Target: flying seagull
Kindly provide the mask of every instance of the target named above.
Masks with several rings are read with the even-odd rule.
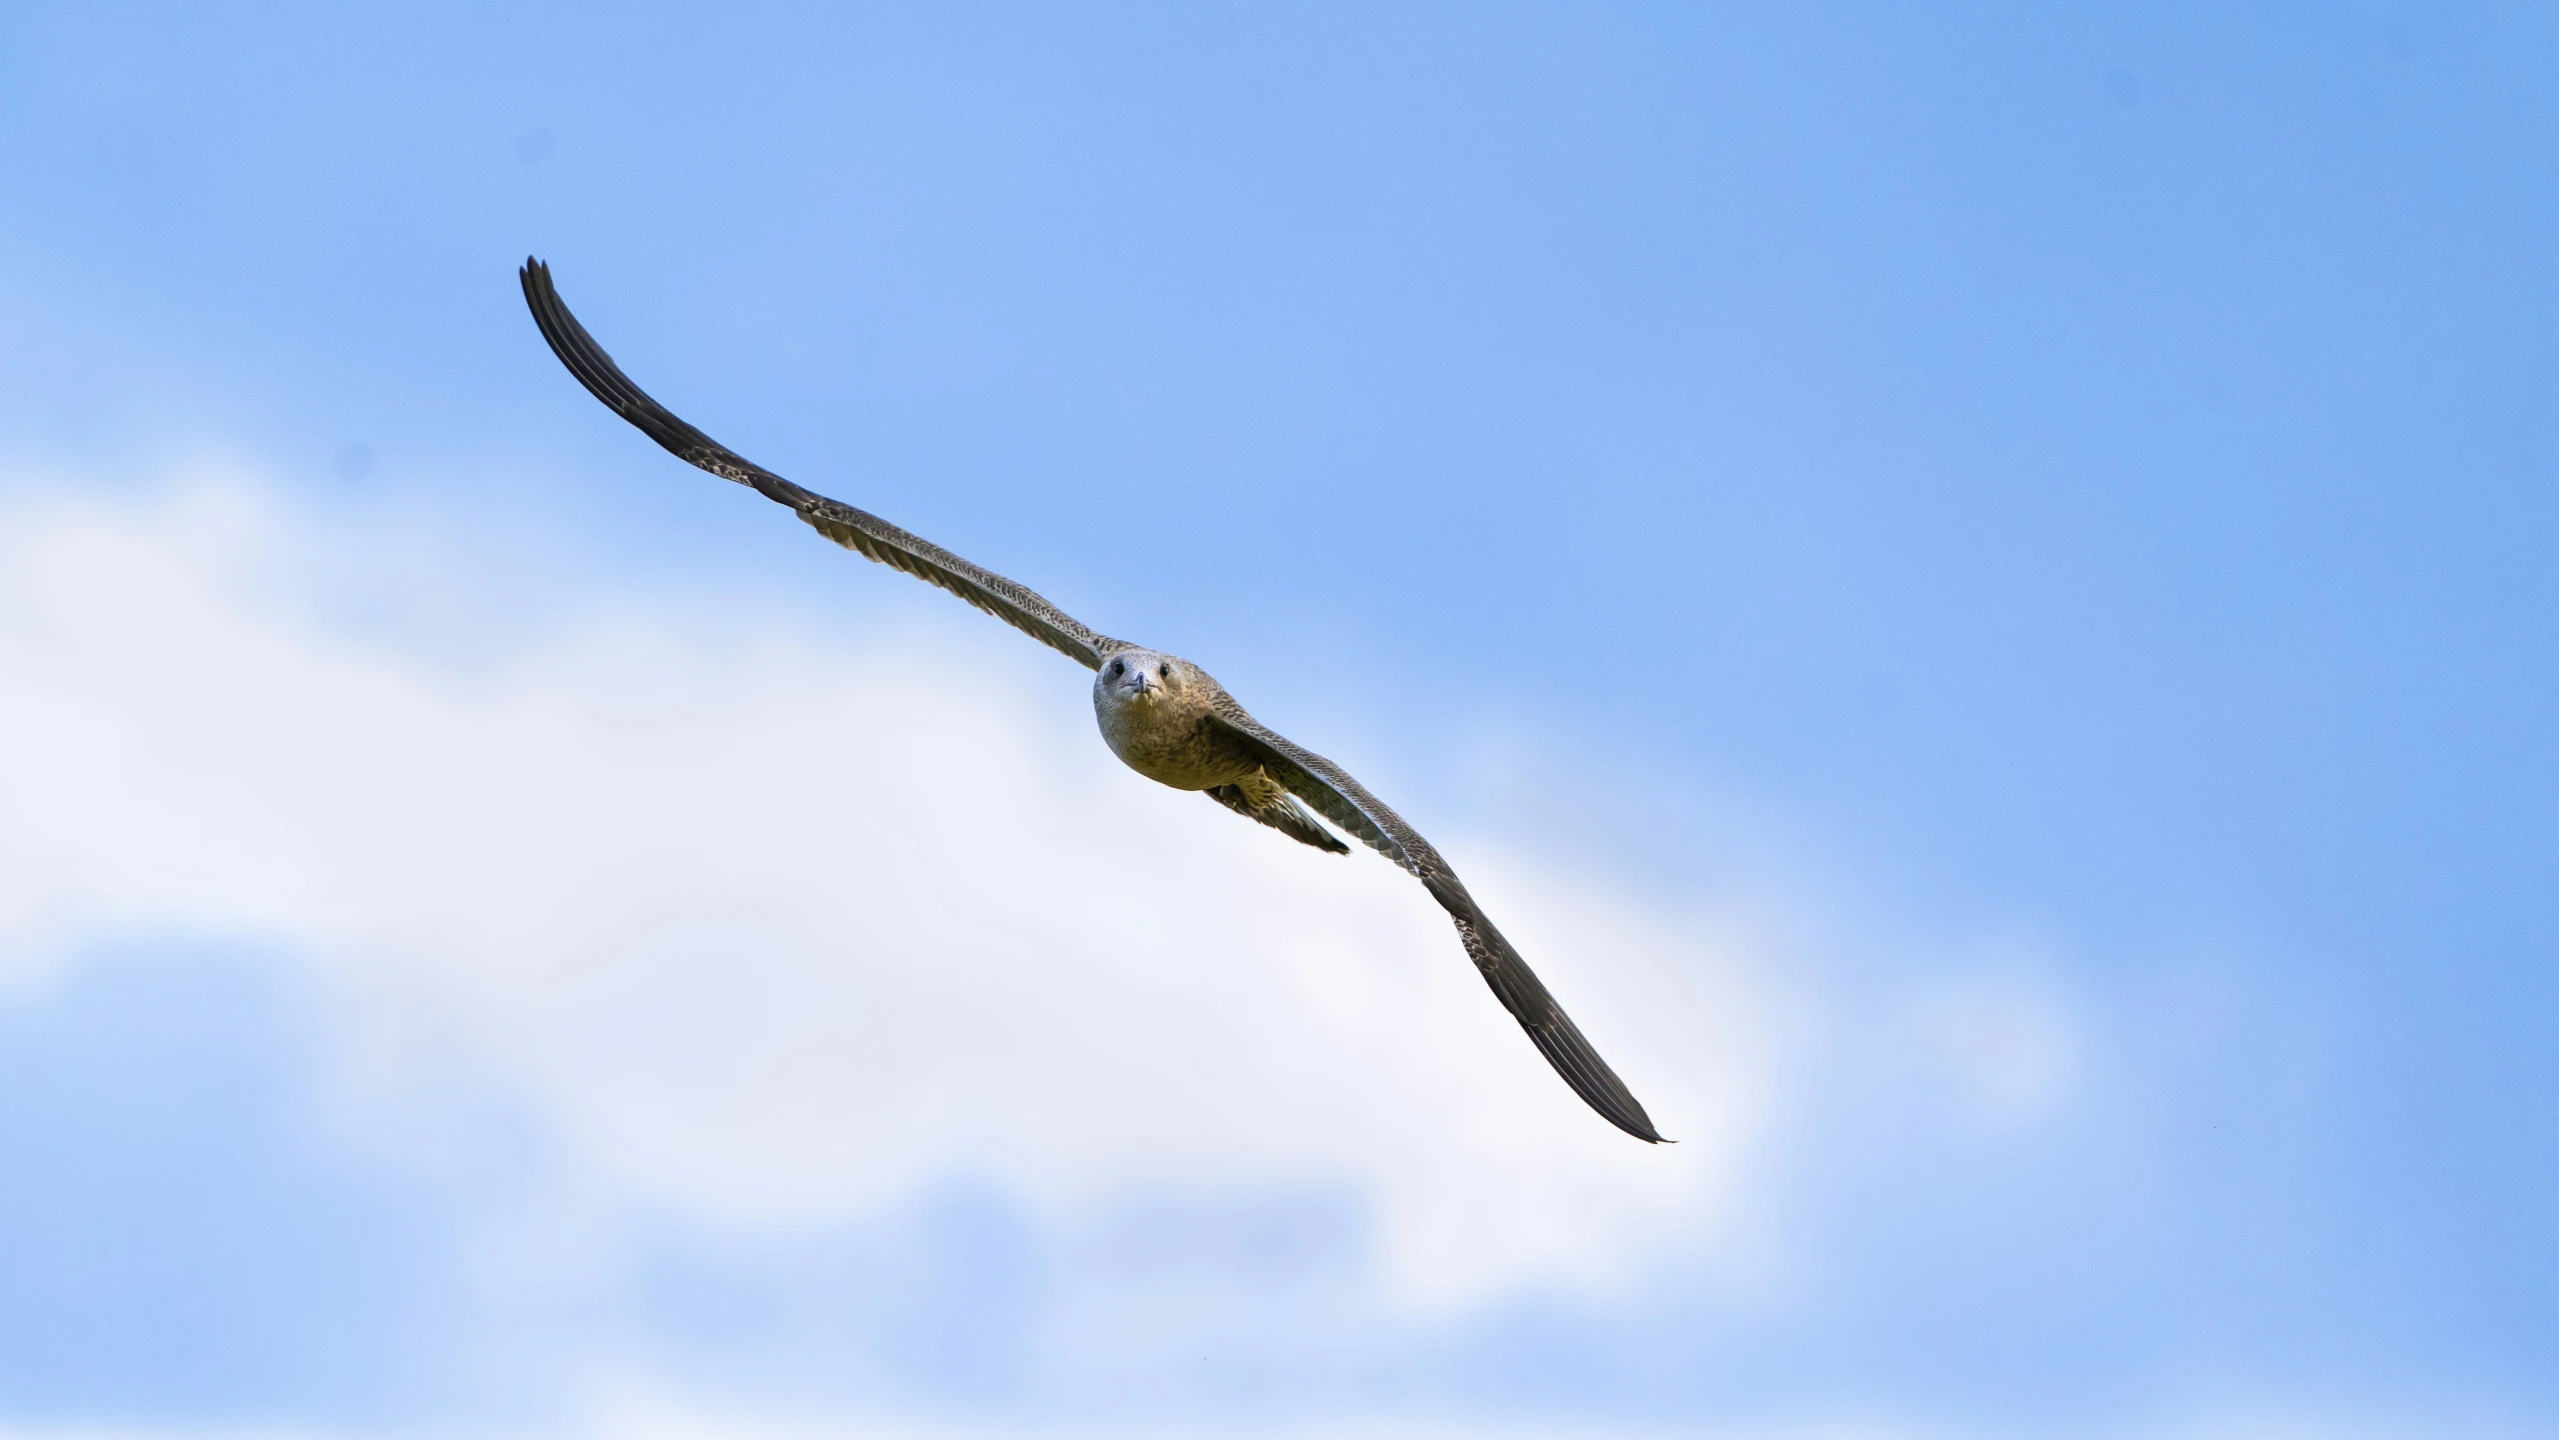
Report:
[[[668,411],[630,381],[567,309],[542,261],[530,257],[519,273],[527,304],[554,353],[592,395],[674,455],[710,473],[752,488],[843,547],[940,587],[1097,672],[1093,697],[1102,734],[1115,754],[1140,774],[1176,789],[1199,791],[1241,815],[1329,853],[1348,853],[1348,846],[1317,819],[1329,820],[1415,876],[1452,918],[1467,952],[1494,992],[1562,1078],[1600,1115],[1639,1140],[1662,1142],[1645,1111],[1492,923],[1435,848],[1341,768],[1258,723],[1211,676],[1189,661],[1098,634],[1030,590],[859,509],[811,492],[747,461]]]

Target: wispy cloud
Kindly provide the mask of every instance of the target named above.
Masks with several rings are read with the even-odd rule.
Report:
[[[736,1226],[802,1225],[871,1212],[957,1174],[988,1179],[1062,1221],[1134,1189],[1338,1185],[1361,1197],[1371,1278],[1402,1305],[1457,1305],[1532,1284],[1602,1284],[1648,1256],[1714,1249],[1770,1097],[1777,999],[1733,923],[1661,912],[1538,859],[1446,838],[1502,918],[1683,1143],[1642,1148],[1597,1122],[1558,1084],[1487,995],[1426,898],[1389,865],[1303,853],[1203,803],[1122,774],[1088,729],[1081,678],[956,608],[948,625],[904,623],[837,642],[773,638],[741,599],[598,606],[489,642],[502,663],[459,667],[330,622],[289,580],[314,569],[307,549],[376,543],[353,527],[324,528],[246,478],[202,475],[139,500],[16,506],[0,545],[0,720],[13,753],[46,758],[0,778],[14,823],[0,842],[0,949],[24,986],[98,935],[150,932],[253,938],[296,956],[340,1003],[348,1106],[464,1081],[537,1112],[590,1192]]]
[[[1656,1387],[1616,1420],[1700,1412],[1675,1370],[1697,1347],[1779,1345],[1764,1378],[1714,1357],[1744,1416],[1839,1414],[1804,1346],[1865,1345],[1925,1357],[1937,1341],[1839,1338],[1940,1325],[1936,1275],[2005,1252],[2004,1225],[2066,1210],[2070,1222],[1967,1282],[2020,1307],[1999,1333],[2034,1329],[2042,1254],[2109,1275],[2077,1236],[2131,1233],[2104,1176],[2140,1132],[2074,968],[2048,945],[1935,946],[1937,961],[1860,965],[1856,940],[1775,907],[1669,902],[1517,841],[1436,836],[1680,1144],[1641,1147],[1587,1114],[1484,991],[1425,895],[1382,861],[1321,856],[1124,773],[1092,733],[1083,675],[957,606],[883,604],[828,622],[764,591],[598,585],[561,536],[564,580],[522,612],[481,603],[469,528],[417,514],[395,529],[316,508],[237,469],[210,467],[140,490],[48,483],[0,502],[0,746],[27,760],[0,770],[0,1001],[31,1014],[125,941],[217,948],[320,1000],[315,1106],[338,1146],[451,1200],[470,1353],[526,1356],[502,1387],[561,1424],[621,1433],[759,1433],[882,1413],[880,1395],[1046,1395],[1054,1404],[979,1417],[1008,1435],[1088,1410],[1135,1434],[1150,1417],[1219,1412],[1221,1387],[1319,1398],[1253,1409],[1276,1433],[1376,1412],[1368,1380],[1454,1342],[1471,1386],[1500,1385],[1501,1328],[1523,1314],[1607,1316]],[[1788,1420],[1767,1434],[1939,1433],[1902,1427]]]

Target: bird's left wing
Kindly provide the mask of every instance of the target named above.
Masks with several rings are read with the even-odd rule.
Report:
[[[802,488],[740,457],[660,405],[625,376],[561,301],[545,263],[530,258],[519,273],[525,298],[541,331],[560,360],[592,394],[671,453],[705,471],[749,487],[796,512],[806,523],[840,545],[942,588],[1093,669],[1126,643],[1097,634],[1030,589],[974,564],[866,512]]]
[[[1439,853],[1400,817],[1339,766],[1269,730],[1220,689],[1216,697],[1218,720],[1259,754],[1265,772],[1324,816],[1417,877],[1454,921],[1465,948],[1494,993],[1560,1075],[1595,1111],[1627,1133],[1653,1144],[1663,1141],[1639,1102],[1600,1056],[1507,939],[1495,928]]]

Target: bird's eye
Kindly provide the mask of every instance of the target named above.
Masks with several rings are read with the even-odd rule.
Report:
[[[1123,672],[1123,662],[1115,658],[1108,667],[1108,676],[1115,679]]]
[[[1170,668],[1168,663],[1159,666],[1159,678],[1169,680],[1170,676]]]

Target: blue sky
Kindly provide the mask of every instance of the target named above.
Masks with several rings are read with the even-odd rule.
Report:
[[[152,7],[22,4],[0,24],[0,864],[0,1434],[2489,1436],[2559,1434],[2559,939],[2556,420],[2559,25],[2529,6],[1673,7]],[[656,451],[575,389],[525,319],[511,269],[529,251],[640,382],[744,454],[1029,582],[1095,626],[1198,659],[1269,722],[1346,762],[1443,845],[1683,1146],[1623,1143],[1555,1086],[1391,868],[1300,853],[1119,771],[1092,737],[1080,671]]]

